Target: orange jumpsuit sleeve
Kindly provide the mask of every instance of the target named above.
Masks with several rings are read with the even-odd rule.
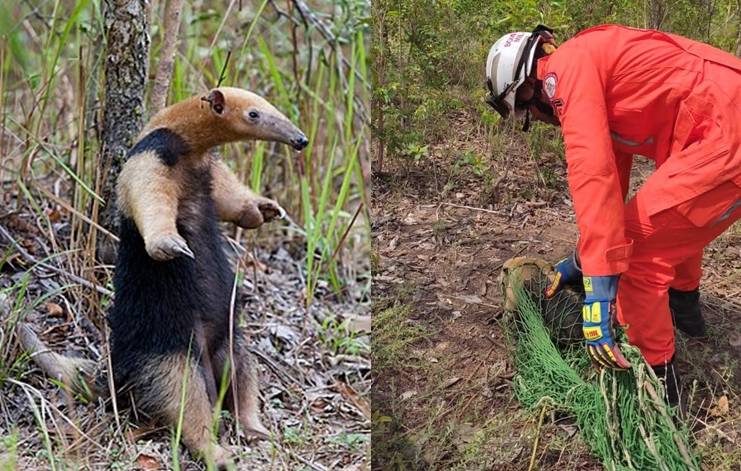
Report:
[[[633,242],[625,238],[623,192],[627,190],[629,167],[618,169],[609,129],[605,99],[606,73],[600,69],[595,58],[573,45],[566,50],[559,50],[550,57],[545,72],[544,83],[554,85],[545,89],[560,119],[565,144],[569,186],[573,200],[580,236],[578,249],[583,272],[591,277],[617,274],[627,270]]]

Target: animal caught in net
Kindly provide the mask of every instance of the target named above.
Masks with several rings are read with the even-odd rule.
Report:
[[[515,313],[520,302],[519,291],[524,290],[532,299],[537,306],[544,326],[547,330],[552,341],[560,348],[565,348],[577,344],[581,345],[584,338],[582,332],[582,315],[581,311],[583,292],[577,287],[571,286],[558,292],[551,299],[546,299],[543,294],[555,275],[552,266],[543,260],[530,257],[518,257],[508,260],[503,266],[499,279],[505,298],[505,310]]]
[[[569,289],[559,292],[554,298],[546,299],[544,295],[545,288],[554,275],[551,265],[539,259],[520,257],[505,262],[500,277],[506,310],[510,312],[508,329],[516,363],[515,392],[519,401],[528,408],[548,407],[572,416],[584,440],[608,470],[641,470],[645,469],[670,470],[699,469],[699,458],[692,452],[687,429],[675,416],[675,411],[665,403],[663,385],[635,347],[621,343],[621,350],[632,366],[628,371],[597,370],[592,366],[583,346],[581,327],[582,293]]]

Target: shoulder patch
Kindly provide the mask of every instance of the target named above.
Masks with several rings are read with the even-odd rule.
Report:
[[[546,95],[549,99],[553,99],[556,93],[557,81],[557,77],[555,73],[551,72],[544,77],[543,82],[543,88]]]
[[[168,166],[174,166],[177,162],[179,157],[190,153],[190,148],[186,141],[177,133],[167,128],[157,128],[139,140],[128,153],[127,157],[130,158],[137,154],[143,153],[149,151],[155,152],[161,161]]]

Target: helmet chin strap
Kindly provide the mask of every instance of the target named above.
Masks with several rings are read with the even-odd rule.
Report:
[[[543,102],[540,98],[542,94],[540,86],[536,86],[532,97],[528,100],[521,103],[526,109],[526,114],[524,124],[522,128],[523,132],[528,132],[530,127],[530,105],[534,106],[542,113],[549,116],[555,116],[553,109],[551,106]]]
[[[524,124],[522,128],[523,132],[528,132],[530,127],[530,105],[534,105],[540,112],[550,116],[555,116],[554,112],[551,106],[548,105],[540,100],[541,94],[541,86],[535,86],[533,97],[528,101],[523,103],[526,107],[526,115]],[[547,55],[555,51],[555,40],[552,29],[546,26],[540,24],[532,31],[533,37],[540,36],[542,40],[542,46]]]

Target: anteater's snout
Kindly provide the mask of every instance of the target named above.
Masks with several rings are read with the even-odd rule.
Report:
[[[291,144],[295,150],[299,151],[303,149],[307,146],[309,142],[307,137],[302,133],[301,133],[295,138],[291,139],[290,144],[291,142]]]

